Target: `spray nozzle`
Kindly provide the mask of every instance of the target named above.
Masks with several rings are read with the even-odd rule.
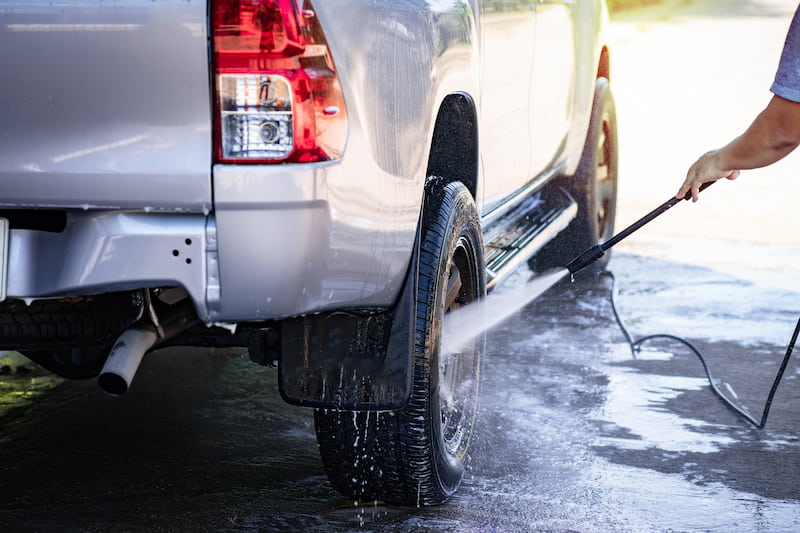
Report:
[[[572,275],[584,269],[602,257],[605,253],[605,251],[601,244],[598,244],[585,251],[577,257],[572,260],[566,267]]]

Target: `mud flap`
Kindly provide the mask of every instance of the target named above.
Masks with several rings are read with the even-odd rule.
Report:
[[[418,235],[412,259],[400,298],[394,308],[381,312],[341,312],[325,313],[281,321],[281,345],[279,361],[279,386],[281,395],[289,404],[326,409],[353,410],[395,410],[404,407],[411,395],[417,285]]]

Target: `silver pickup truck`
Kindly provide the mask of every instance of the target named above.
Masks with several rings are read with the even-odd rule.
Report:
[[[608,47],[603,33],[608,18],[603,0],[312,0],[88,0],[82,1],[0,0],[0,349],[17,350],[53,373],[72,378],[96,377],[107,393],[125,393],[145,352],[171,345],[246,347],[255,363],[277,365],[280,394],[290,403],[314,408],[319,448],[332,486],[350,498],[416,505],[441,503],[456,489],[462,476],[477,408],[482,338],[454,354],[439,353],[444,314],[481,298],[523,262],[539,269],[559,265],[612,232],[616,200],[617,139]]]

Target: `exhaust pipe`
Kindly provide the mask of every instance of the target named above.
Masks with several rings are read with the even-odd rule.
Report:
[[[153,324],[141,324],[123,332],[114,344],[99,376],[98,381],[99,386],[108,394],[114,396],[120,396],[127,391],[141,362],[144,355],[160,339]]]
[[[165,318],[161,321],[157,316],[148,294],[149,321],[143,321],[124,331],[116,341],[113,346],[98,378],[98,384],[108,395],[119,396],[128,391],[144,355],[158,343],[175,336],[199,321],[192,305],[188,299],[169,307]]]

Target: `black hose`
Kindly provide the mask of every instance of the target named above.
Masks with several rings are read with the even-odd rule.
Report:
[[[659,334],[649,335],[635,341],[624,324],[624,323],[617,309],[616,302],[616,297],[618,293],[616,286],[616,280],[613,273],[604,270],[603,274],[611,278],[612,283],[611,292],[611,305],[616,320],[630,347],[634,359],[642,344],[650,340],[660,338],[674,340],[685,345],[698,357],[703,367],[712,390],[723,402],[727,406],[759,430],[765,427],[774,396],[781,381],[800,332],[800,318],[798,321],[788,345],[779,370],[770,389],[760,421],[758,421],[726,397],[715,385],[705,358],[697,348],[690,342],[678,336],[667,334]]]

